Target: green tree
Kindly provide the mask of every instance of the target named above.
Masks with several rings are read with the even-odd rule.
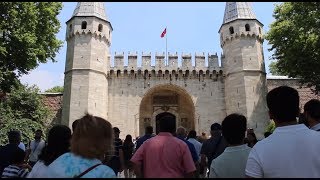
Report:
[[[276,5],[273,16],[275,20],[270,26],[270,31],[266,34],[266,38],[272,46],[269,50],[274,50],[273,58],[277,60],[274,70],[281,74],[300,79],[300,82],[312,88],[315,92],[320,92],[320,17],[320,2],[286,2]]]
[[[44,128],[47,127],[47,121],[52,118],[52,114],[50,110],[45,106],[42,100],[42,96],[38,94],[40,92],[38,88],[34,86],[29,87],[24,85],[19,84],[17,87],[13,87],[10,94],[6,94],[8,95],[0,101],[0,145],[7,144],[7,132],[14,129],[19,130],[22,134],[22,139],[24,144],[33,139],[34,131],[38,129],[42,129],[45,133],[46,129]]]
[[[273,120],[271,120],[267,126],[265,130],[265,132],[269,132],[273,133],[273,131],[274,131],[276,127],[275,128],[275,124]]]
[[[64,89],[64,87],[62,86],[54,86],[54,87],[47,90],[44,92],[53,93],[63,93]]]
[[[286,74],[282,74],[278,69],[276,65],[276,61],[275,63],[274,61],[270,63],[269,66],[270,73],[273,75],[277,75],[282,76],[280,75],[284,75]]]
[[[45,63],[49,61],[55,62],[55,56],[62,44],[62,42],[56,38],[56,34],[59,32],[60,24],[57,16],[62,8],[62,2],[0,2],[0,80],[0,91],[6,92],[10,92],[11,86],[18,86],[19,82],[18,78],[22,75],[37,67],[41,63]]]

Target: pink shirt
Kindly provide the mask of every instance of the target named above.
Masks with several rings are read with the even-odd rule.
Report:
[[[144,142],[130,160],[134,163],[140,165],[143,163],[144,175],[145,178],[182,178],[187,173],[192,172],[196,170],[190,151],[186,143],[179,139],[173,136],[169,133],[162,132],[156,136]]]

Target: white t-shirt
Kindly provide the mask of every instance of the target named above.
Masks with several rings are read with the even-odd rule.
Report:
[[[27,178],[46,178],[48,167],[49,166],[47,166],[42,162],[44,161],[39,160],[33,167],[31,172],[28,174]]]
[[[45,145],[45,141],[41,140],[39,141],[41,142],[37,142],[34,140],[32,141],[31,141],[29,149],[31,150],[29,160],[33,162],[36,162],[38,159],[38,157],[40,154]]]
[[[24,151],[25,151],[25,147],[24,143],[20,142],[21,143],[17,146],[20,148]]]
[[[320,133],[316,131],[308,129],[305,125],[301,124],[293,125],[281,127],[277,127],[273,133],[268,137],[260,141],[252,148],[247,161],[245,172],[247,176],[258,178],[264,177],[265,178],[320,178],[320,158],[319,154],[320,146]]]

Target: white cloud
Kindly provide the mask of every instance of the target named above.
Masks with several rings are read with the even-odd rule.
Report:
[[[60,73],[51,72],[44,70],[34,70],[27,75],[23,75],[20,79],[22,83],[30,85],[34,85],[34,84],[38,86],[42,92],[46,90],[55,86],[63,86],[64,76],[64,74],[62,73],[58,74]]]

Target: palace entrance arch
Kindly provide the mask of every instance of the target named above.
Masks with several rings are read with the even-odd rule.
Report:
[[[194,103],[191,97],[188,92],[184,89],[176,85],[168,84],[164,84],[162,85],[158,85],[152,88],[146,92],[141,101],[139,112],[139,135],[144,135],[145,127],[151,125],[156,133],[158,132],[157,120],[162,113],[169,113],[175,116],[176,120],[176,127],[182,126],[189,130],[195,129],[196,124],[195,123],[195,110]]]

